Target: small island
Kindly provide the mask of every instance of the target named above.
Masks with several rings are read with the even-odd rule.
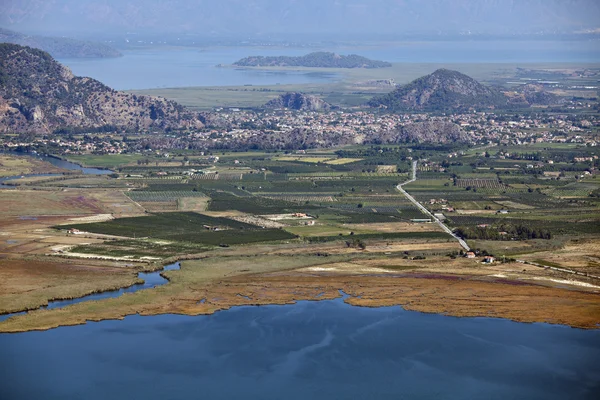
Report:
[[[315,52],[302,56],[252,56],[244,58],[234,63],[233,66],[250,67],[298,67],[321,68],[379,68],[392,67],[391,63],[382,61],[372,60],[365,57],[353,54],[347,55],[341,55],[330,52]]]

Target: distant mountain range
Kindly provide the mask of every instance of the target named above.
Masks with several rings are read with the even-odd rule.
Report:
[[[55,58],[95,58],[118,57],[123,55],[119,51],[111,47],[101,43],[91,42],[61,37],[32,36],[5,29],[0,28],[0,42],[16,44],[40,49],[47,52]]]
[[[198,128],[203,126],[198,115],[190,112],[176,102],[164,99],[123,93],[114,90],[93,79],[74,76],[69,69],[56,62],[49,54],[40,50],[13,44],[0,44],[0,132],[19,132],[50,133],[60,129],[84,129],[89,130],[100,129],[142,131],[160,131],[190,127]]]
[[[295,110],[323,111],[327,111],[333,108],[332,106],[318,97],[301,93],[286,93],[270,101],[264,105],[264,108],[279,109],[285,108]]]
[[[253,56],[244,58],[234,63],[235,66],[256,67],[303,67],[326,68],[382,68],[393,66],[388,62],[372,60],[355,54],[347,55],[341,55],[330,52],[314,52],[303,56],[294,57],[292,56]]]
[[[287,34],[296,37],[309,34],[320,35],[325,34],[346,37],[350,35],[418,33],[428,32],[442,37],[450,32],[472,35],[479,33],[488,34],[504,34],[568,32],[599,28],[600,2],[593,0],[355,0],[114,0],[85,1],[79,0],[2,0],[0,4],[0,26],[18,30],[68,32],[139,32],[165,32],[202,33],[216,37],[224,35],[250,35]]]
[[[445,69],[439,69],[429,75],[421,77],[406,85],[400,87],[385,95],[374,98],[367,103],[373,107],[383,107],[390,111],[452,111],[472,109],[519,107],[527,107],[534,104],[544,105],[553,104],[558,104],[561,100],[558,96],[544,91],[543,88],[530,85],[519,88],[517,92],[511,91],[505,91],[483,85],[472,78],[459,72]]]

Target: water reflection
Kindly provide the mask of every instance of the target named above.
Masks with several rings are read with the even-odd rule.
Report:
[[[96,399],[115,398],[174,399],[187,398],[228,399],[364,399],[581,399],[592,398],[600,389],[600,333],[542,324],[524,324],[485,318],[456,318],[405,311],[398,307],[370,309],[350,306],[338,301],[305,302],[284,306],[241,307],[208,316],[192,317],[167,315],[151,317],[131,316],[122,321],[108,321],[47,331],[0,336],[0,360],[11,367],[6,369],[0,397],[26,399],[40,398],[51,399],[78,398]],[[27,384],[31,376],[36,376],[36,385]]]

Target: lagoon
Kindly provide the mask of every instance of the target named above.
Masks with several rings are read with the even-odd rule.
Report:
[[[283,306],[239,307],[207,316],[188,316],[166,315],[148,317],[132,316],[120,321],[106,321],[39,332],[0,335],[0,360],[3,382],[0,386],[0,399],[104,399],[108,398],[153,399],[344,399],[593,399],[600,391],[600,332],[543,324],[526,324],[491,318],[460,318],[406,311],[399,307],[373,308],[352,307],[339,300],[305,302]]]

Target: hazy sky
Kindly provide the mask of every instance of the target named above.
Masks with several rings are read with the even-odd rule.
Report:
[[[0,5],[0,27],[17,30],[49,34],[88,33],[120,34],[125,32],[156,33],[190,33],[211,36],[322,34],[327,35],[359,35],[364,34],[399,35],[407,33],[444,34],[468,33],[503,34],[545,32],[570,32],[600,29],[600,0],[1,0]]]

